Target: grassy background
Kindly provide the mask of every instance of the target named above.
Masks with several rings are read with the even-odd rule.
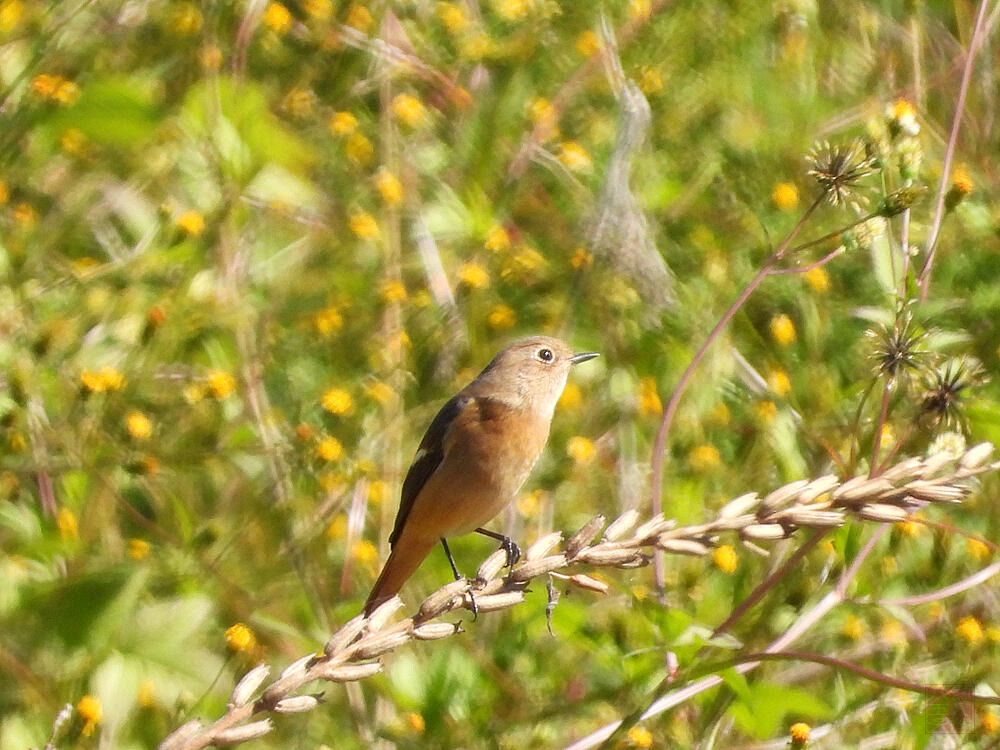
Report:
[[[331,629],[356,614],[384,557],[403,472],[433,412],[511,337],[547,331],[604,356],[574,372],[545,454],[518,504],[497,524],[521,542],[634,506],[647,512],[651,447],[662,405],[713,324],[819,193],[805,157],[817,141],[872,143],[883,167],[858,186],[869,205],[822,205],[806,224],[802,240],[839,230],[908,182],[931,188],[909,215],[910,242],[923,248],[975,7],[967,2],[612,2],[578,5],[545,0],[246,3],[0,1],[0,445],[0,747],[43,746],[59,708],[93,695],[103,711],[95,726],[78,709],[59,733],[59,747],[150,747],[189,716],[218,716],[237,677],[260,659],[281,666],[321,645]],[[774,564],[727,540],[736,558],[668,559],[666,608],[656,601],[649,569],[604,575],[613,592],[603,599],[574,591],[562,598],[547,634],[542,590],[506,614],[480,617],[463,637],[390,656],[385,674],[352,691],[331,687],[320,710],[283,720],[259,746],[556,747],[646,704],[672,650],[682,664]],[[868,471],[881,388],[866,331],[895,320],[901,218],[879,240],[859,242],[815,273],[771,278],[746,304],[704,361],[669,433],[664,512],[684,523],[707,518],[728,498],[803,477]],[[854,655],[869,667],[927,683],[998,688],[999,601],[984,586],[924,607],[887,611],[879,598],[932,590],[970,574],[994,555],[956,531],[904,523],[882,541],[852,584],[853,600],[812,629],[802,648]],[[920,747],[925,700],[855,678],[772,665],[646,724],[627,741],[669,747],[737,746],[786,737],[790,723],[841,720],[828,748],[890,732],[892,747]],[[975,189],[946,216],[928,301],[909,305],[934,357],[973,356],[995,371],[1000,342],[995,45],[988,37],[973,75],[956,155]],[[651,128],[633,163],[631,186],[672,277],[670,305],[657,312],[620,253],[590,247],[588,230],[617,140],[620,106],[599,59],[601,10],[619,34],[621,65],[649,99]],[[849,524],[818,549],[732,632],[751,649],[765,645],[826,590],[873,529]],[[893,389],[884,444],[918,456],[955,426],[920,419],[922,371]],[[1000,439],[997,384],[964,391],[958,429],[972,441]],[[925,513],[969,533],[997,538],[996,480],[965,505]],[[402,593],[409,604],[450,577],[446,561],[436,552]],[[950,707],[951,721],[976,748],[997,722],[968,707]],[[483,539],[456,540],[459,564],[468,572],[493,548]],[[833,240],[800,256],[810,262],[837,246]],[[899,134],[911,106],[919,133]],[[233,624],[247,625],[253,642],[236,639]],[[780,560],[797,541],[772,546]]]

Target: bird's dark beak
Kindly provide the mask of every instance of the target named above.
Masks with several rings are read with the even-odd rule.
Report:
[[[599,356],[599,353],[591,352],[581,353],[575,354],[569,358],[569,362],[573,365],[588,361]]]

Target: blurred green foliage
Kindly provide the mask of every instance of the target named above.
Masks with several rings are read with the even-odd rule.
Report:
[[[544,0],[250,3],[0,1],[0,37],[0,747],[42,747],[63,704],[78,706],[59,733],[58,747],[151,747],[190,716],[217,717],[236,678],[260,659],[280,666],[320,646],[331,629],[357,613],[384,555],[404,469],[433,412],[512,336],[546,331],[605,356],[575,373],[527,493],[498,524],[521,542],[634,506],[648,511],[648,469],[659,415],[681,372],[720,316],[820,192],[805,158],[817,141],[868,143],[878,166],[848,205],[821,204],[802,229],[801,241],[840,231],[904,184],[936,189],[974,7],[966,2],[616,2],[576,4]],[[514,611],[478,618],[461,638],[404,649],[352,701],[335,685],[318,711],[282,719],[264,747],[366,747],[383,738],[400,747],[557,747],[647,704],[673,651],[683,669],[712,631],[773,565],[739,546],[711,559],[668,559],[666,607],[657,602],[649,570],[603,574],[613,592],[602,599],[572,589],[561,597],[548,635],[541,590]],[[868,332],[897,321],[901,216],[879,237],[841,234],[791,261],[815,262],[843,242],[847,251],[813,272],[772,277],[753,295],[713,347],[681,404],[668,441],[664,512],[684,523],[706,518],[728,498],[802,477],[868,471],[881,391]],[[885,611],[878,598],[931,590],[967,576],[995,555],[956,530],[997,539],[1000,521],[993,479],[965,506],[925,513],[949,526],[900,525],[885,537],[851,586],[854,600],[812,629],[802,646],[929,683],[998,689],[999,606],[980,589],[909,611]],[[946,214],[928,300],[909,309],[936,360],[966,355],[996,370],[1000,313],[995,97],[989,50],[974,73],[957,152],[956,201]],[[658,747],[730,746],[787,735],[790,723],[837,721],[836,747],[893,731],[897,747],[923,747],[925,701],[857,678],[769,664],[644,725]],[[673,277],[670,306],[655,315],[616,254],[587,244],[621,119],[616,80],[600,62],[602,13],[617,34],[622,69],[649,100],[651,129],[632,164],[630,186]],[[997,384],[962,390],[959,421],[944,426],[925,419],[923,371],[891,391],[883,453],[923,454],[934,441],[1000,439]],[[872,531],[853,524],[836,532],[732,631],[738,641],[760,649],[824,592]],[[402,594],[411,605],[451,575],[436,552]],[[948,715],[971,744],[997,728],[989,716],[954,706]],[[906,216],[910,243],[922,249],[934,208],[929,196]],[[454,543],[462,569],[470,572],[491,548],[474,538]],[[721,660],[738,642],[712,642]],[[924,256],[913,256],[908,297]]]

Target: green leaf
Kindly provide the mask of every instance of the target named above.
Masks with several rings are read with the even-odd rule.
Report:
[[[50,121],[60,130],[76,128],[93,141],[106,144],[126,146],[135,145],[148,139],[159,124],[160,112],[154,104],[150,85],[144,80],[126,77],[113,77],[88,83],[75,103],[66,109],[56,110]]]

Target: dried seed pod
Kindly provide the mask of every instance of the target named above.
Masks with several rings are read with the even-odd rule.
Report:
[[[841,526],[844,522],[844,514],[837,511],[831,511],[813,510],[798,506],[784,510],[780,514],[780,518],[788,521],[796,526],[810,528],[832,528]]]
[[[591,542],[605,522],[605,517],[599,514],[588,522],[569,538],[564,546],[564,553],[567,559],[572,559],[585,547]]]
[[[834,498],[838,504],[850,505],[872,499],[883,493],[891,491],[895,489],[894,485],[883,477],[867,479],[847,489],[846,484],[841,486],[840,490],[834,492]]]
[[[609,587],[606,583],[584,574],[575,574],[567,577],[565,580],[574,586],[578,588],[603,594],[607,594]]]
[[[603,540],[611,542],[618,540],[634,527],[639,517],[639,512],[635,509],[629,509],[612,522],[604,531]]]
[[[746,527],[741,530],[741,535],[754,540],[772,540],[781,539],[786,536],[786,530],[779,524],[753,524]]]
[[[955,457],[949,453],[939,452],[924,459],[920,475],[923,479],[935,474],[941,469],[955,462]]]
[[[376,634],[362,640],[355,648],[353,658],[360,660],[373,659],[397,648],[410,640],[410,634],[406,632],[394,632],[392,633]]]
[[[198,720],[191,720],[182,725],[168,736],[158,745],[157,750],[175,750],[181,747],[190,739],[196,736],[203,727],[202,723]]]
[[[498,610],[510,607],[523,602],[525,597],[524,592],[520,591],[512,591],[493,595],[481,596],[476,596],[476,602],[477,608],[480,613]]]
[[[648,539],[660,533],[676,526],[677,522],[673,519],[664,519],[662,512],[640,525],[636,530],[633,536],[634,539],[641,541]]]
[[[658,543],[657,547],[668,553],[681,554],[696,556],[701,556],[706,555],[712,550],[709,546],[698,541],[686,539],[667,539]]]
[[[577,557],[577,562],[599,566],[613,566],[621,564],[635,558],[638,554],[633,548],[614,547],[603,547],[583,550]]]
[[[283,679],[287,677],[304,673],[309,663],[315,659],[315,655],[312,654],[302,657],[291,664],[283,670],[279,676],[279,679]]]
[[[868,481],[868,477],[864,476],[856,476],[842,482],[839,486],[834,488],[831,492],[831,496],[834,501],[838,501],[845,492],[852,492],[859,486]]]
[[[915,457],[911,457],[890,468],[881,474],[881,477],[891,482],[896,482],[905,481],[920,475],[923,465],[921,459]]]
[[[310,710],[316,707],[319,702],[318,698],[312,695],[300,695],[286,698],[281,700],[274,706],[274,710],[278,713],[297,713]]]
[[[788,484],[773,491],[765,496],[761,504],[761,512],[767,514],[789,503],[799,495],[809,484],[809,480],[797,480]]]
[[[413,633],[414,638],[421,640],[435,640],[451,636],[463,631],[458,623],[451,623],[435,622],[433,623],[427,623],[414,628]]]
[[[836,475],[828,474],[810,481],[805,489],[799,493],[798,503],[802,504],[811,503],[821,496],[829,492],[841,482]]]
[[[244,675],[233,689],[230,699],[229,704],[235,707],[241,707],[246,704],[261,685],[270,672],[270,666],[266,664],[259,664]]]
[[[394,613],[404,605],[399,595],[396,595],[379,605],[369,616],[366,631],[372,633],[379,631],[387,623]]]
[[[905,489],[907,494],[917,499],[932,502],[957,502],[961,500],[968,494],[967,490],[952,485],[938,484],[923,480],[917,480],[906,485]]]
[[[270,718],[255,722],[223,730],[213,735],[211,744],[217,747],[231,746],[264,736],[274,729],[273,724]]]
[[[745,514],[743,515],[733,516],[726,519],[722,519],[713,524],[713,528],[717,530],[739,530],[758,521],[754,514]]]
[[[758,493],[754,492],[750,492],[739,496],[729,501],[719,512],[719,518],[727,519],[743,515],[754,508],[761,502]]]
[[[528,562],[538,559],[544,556],[557,544],[562,540],[563,536],[561,532],[552,532],[538,539],[529,546],[525,554],[525,561]]]
[[[382,666],[381,662],[374,662],[359,664],[349,664],[332,667],[320,674],[322,678],[333,682],[352,682],[372,676],[382,671]]]
[[[483,581],[488,581],[496,577],[506,564],[508,556],[505,549],[500,548],[493,553],[482,563],[477,571],[477,579]]]
[[[524,582],[562,567],[566,566],[566,557],[562,554],[558,554],[525,563],[513,570],[511,574],[511,579],[516,582]]]
[[[988,442],[983,442],[966,451],[960,459],[959,464],[962,468],[969,469],[974,469],[978,467],[992,455],[994,449],[992,444]]]
[[[433,618],[450,609],[453,601],[469,590],[470,585],[468,581],[461,579],[447,584],[428,596],[420,606],[417,619],[422,621]]]
[[[905,520],[909,517],[909,512],[897,506],[878,503],[872,503],[857,508],[855,512],[859,517],[869,520],[880,522],[896,522]]]
[[[367,620],[363,614],[360,614],[350,620],[331,636],[324,648],[324,652],[328,657],[338,652],[354,641],[364,628]]]

